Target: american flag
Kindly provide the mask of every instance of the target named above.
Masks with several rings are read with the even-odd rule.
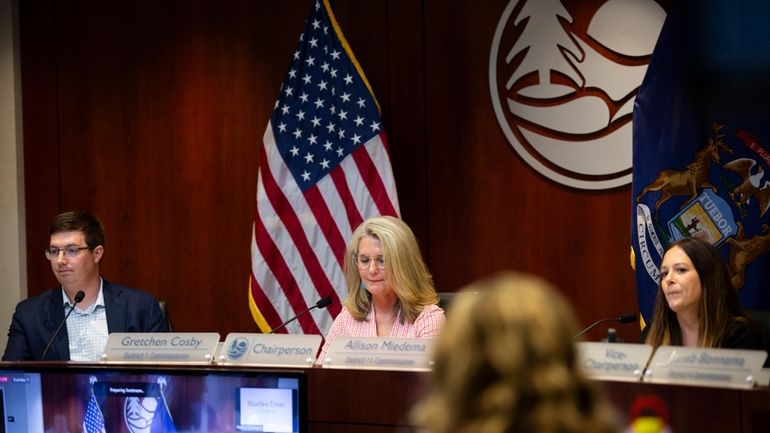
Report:
[[[332,304],[327,308],[302,317],[280,332],[325,334],[341,307],[340,300],[346,293],[343,271],[343,257],[347,241],[355,227],[369,217],[380,215],[398,216],[399,208],[386,140],[377,103],[366,79],[335,19],[328,0],[316,2],[300,38],[264,136],[259,158],[259,171],[251,250],[252,262],[249,297],[251,311],[259,327],[266,332],[311,306],[324,296],[332,296]]]
[[[106,433],[104,419],[93,392],[91,392],[91,396],[88,402],[83,423],[83,431],[86,433]]]

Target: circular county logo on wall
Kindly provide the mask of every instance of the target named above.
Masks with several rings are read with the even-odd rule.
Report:
[[[665,11],[653,0],[564,1],[554,0],[511,0],[503,11],[492,42],[489,66],[489,78],[492,101],[498,122],[514,150],[534,169],[551,180],[577,189],[596,190],[619,187],[631,183],[632,149],[632,112],[635,95],[642,81],[665,16]]]

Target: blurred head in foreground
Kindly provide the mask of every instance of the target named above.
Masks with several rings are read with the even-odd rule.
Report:
[[[482,433],[515,432],[618,432],[615,413],[593,387],[578,365],[573,339],[577,331],[574,316],[569,306],[548,283],[532,276],[518,273],[504,273],[471,284],[455,297],[444,329],[435,346],[435,362],[429,395],[415,407],[412,415],[416,424],[431,433],[465,432]]]

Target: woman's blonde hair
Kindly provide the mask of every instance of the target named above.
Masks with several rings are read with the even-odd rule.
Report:
[[[368,235],[380,241],[388,282],[397,296],[401,323],[407,322],[413,323],[425,306],[436,304],[438,299],[431,276],[422,258],[415,236],[409,227],[400,219],[388,216],[379,216],[367,220],[360,224],[353,233],[347,246],[344,267],[348,296],[344,303],[352,316],[357,320],[364,320],[372,307],[371,302],[371,294],[363,287],[356,263],[359,241]]]
[[[600,433],[618,431],[614,411],[596,391],[577,363],[573,339],[576,333],[575,319],[569,306],[546,282],[531,276],[515,273],[505,273],[472,284],[455,297],[445,326],[435,346],[435,363],[431,383],[431,392],[416,407],[412,414],[416,424],[431,433],[574,432]]]

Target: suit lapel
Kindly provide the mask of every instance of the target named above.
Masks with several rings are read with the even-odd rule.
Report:
[[[45,317],[45,326],[49,332],[46,341],[50,341],[56,331],[57,327],[63,322],[65,315],[65,309],[63,306],[63,292],[61,288],[58,290],[53,290],[46,306]],[[50,359],[69,360],[70,358],[68,335],[66,324],[64,324],[55,340],[52,344],[45,359]]]
[[[127,301],[122,295],[121,291],[113,286],[105,280],[103,280],[103,289],[108,329],[108,333],[119,332],[125,332],[126,326],[126,321]]]

